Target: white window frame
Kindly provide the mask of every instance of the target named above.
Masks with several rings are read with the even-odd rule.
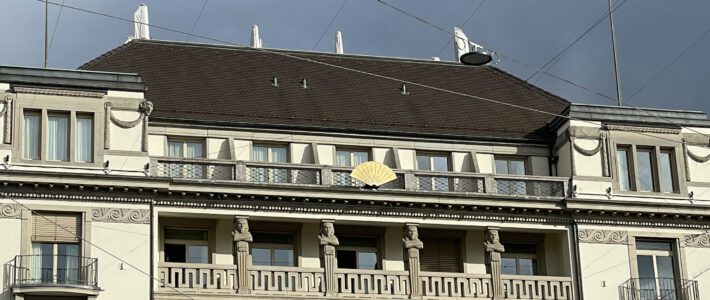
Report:
[[[18,119],[21,124],[16,132],[19,140],[17,148],[19,161],[24,162],[31,163],[54,164],[59,165],[76,164],[100,166],[101,162],[99,155],[96,136],[98,131],[97,122],[96,122],[98,114],[93,112],[56,109],[51,109],[28,107],[19,107],[20,111]],[[48,121],[51,116],[58,116],[67,117],[68,121],[67,144],[67,160],[48,160],[49,145],[48,138]],[[25,136],[25,115],[39,116],[39,137],[38,139],[39,159],[34,159],[25,157],[24,153],[26,145]],[[87,161],[77,159],[76,150],[76,146],[78,137],[77,128],[77,123],[79,119],[92,119],[91,131],[92,135],[90,144],[91,146],[91,159]]]
[[[353,164],[355,156],[356,151],[357,152],[364,153],[368,156],[367,157],[366,161],[371,161],[372,159],[372,154],[370,150],[368,149],[363,149],[344,147],[337,147],[336,145],[335,149],[335,153],[334,164],[337,167],[354,167],[358,166]],[[338,157],[338,152],[348,152],[349,157],[348,161],[349,165],[339,165],[338,162],[339,162]]]
[[[620,144],[615,145],[614,158],[615,172],[615,187],[622,192],[647,193],[677,194],[681,192],[679,170],[679,163],[677,160],[675,148],[655,145]],[[653,184],[653,191],[644,191],[639,189],[640,185],[638,171],[638,164],[639,160],[637,152],[646,150],[651,152],[651,172]],[[669,153],[670,161],[672,191],[661,191],[662,174],[660,169],[661,165],[661,153]],[[629,190],[622,190],[619,175],[622,170],[618,164],[619,158],[619,151],[623,149],[627,151],[627,159],[628,169],[624,170],[628,173],[629,181]]]

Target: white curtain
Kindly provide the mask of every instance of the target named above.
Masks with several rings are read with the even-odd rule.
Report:
[[[285,147],[271,147],[271,157],[270,162],[277,163],[285,163],[288,161],[287,156],[287,151]],[[288,182],[289,178],[288,174],[289,170],[281,168],[276,168],[271,170],[271,174],[269,174],[270,178],[270,182]]]
[[[339,166],[351,166],[350,159],[350,152],[348,151],[336,151],[336,165]]]
[[[89,118],[77,118],[76,141],[76,160],[82,162],[92,162],[93,134],[93,119]]]
[[[187,142],[186,145],[186,158],[202,158],[204,154],[203,151],[203,145],[200,143],[191,143]],[[203,178],[204,174],[203,165],[197,164],[190,164],[185,171],[187,172],[187,177],[192,178]]]
[[[182,158],[183,156],[183,143],[181,142],[169,142],[168,145],[168,157]]]
[[[260,146],[253,146],[253,161],[260,162],[268,162],[268,148]],[[256,181],[265,182],[267,178],[266,173],[267,173],[265,168],[252,168],[252,180]]]
[[[287,151],[285,147],[271,147],[272,157],[270,162],[279,163],[285,163],[288,161],[287,158]]]
[[[32,243],[32,255],[29,262],[30,266],[30,273],[27,279],[32,282],[42,282],[42,267],[43,255],[46,255],[48,253],[43,253],[43,249],[42,245],[37,243]]]
[[[58,244],[57,267],[57,277],[59,283],[74,284],[78,284],[80,279],[79,272],[80,274],[79,255],[79,246],[74,244]]]
[[[357,166],[368,161],[369,159],[369,154],[366,152],[357,151],[353,152],[353,161],[352,165],[355,166]]]
[[[40,117],[37,115],[24,115],[24,124],[23,147],[23,157],[26,159],[39,160],[40,158],[39,151],[40,127]]]
[[[48,118],[47,135],[47,160],[57,160],[64,161],[68,160],[68,118],[63,116],[51,116]]]

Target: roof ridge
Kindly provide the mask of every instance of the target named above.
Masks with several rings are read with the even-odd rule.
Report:
[[[92,66],[98,62],[108,57],[113,55],[118,52],[123,50],[131,46],[135,43],[136,39],[133,39],[125,43],[118,47],[112,49],[79,66],[77,69],[82,70],[87,70]]]
[[[507,78],[513,82],[517,83],[523,87],[533,91],[541,94],[552,100],[558,101],[560,103],[569,106],[573,103],[551,92],[546,90],[541,87],[534,85],[525,81],[520,78],[513,75],[508,72],[501,69],[495,67],[491,67],[492,70],[499,73]]]

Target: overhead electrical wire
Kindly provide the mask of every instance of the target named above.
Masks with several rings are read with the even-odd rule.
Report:
[[[333,16],[328,24],[321,34],[319,38],[312,48],[312,50],[315,50],[330,28],[348,2],[348,0],[344,0],[337,11],[335,15]]]
[[[197,17],[190,31],[190,33],[193,33],[200,20],[202,15],[209,0],[204,0],[204,1],[199,12]],[[188,42],[191,38],[188,34],[187,38]]]
[[[468,23],[478,12],[486,2],[488,0],[484,0],[480,2],[480,3],[473,11],[469,16],[460,26],[463,29]],[[446,43],[442,46],[435,56],[438,57],[443,51],[453,40],[453,36],[450,36]]]

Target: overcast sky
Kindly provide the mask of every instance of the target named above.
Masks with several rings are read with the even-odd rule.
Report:
[[[321,41],[316,43],[345,0],[51,0],[130,19],[138,4],[142,2],[149,6],[151,24],[172,28],[197,34],[245,45],[249,44],[250,26],[259,24],[264,47],[302,50],[333,51],[335,30],[343,31],[345,53],[430,59],[433,55],[451,61],[454,47],[449,43],[450,36],[373,0],[348,0]],[[614,12],[623,97],[632,106],[710,111],[710,58],[710,33],[699,39],[710,30],[710,0],[629,0]],[[465,22],[480,5],[480,9],[463,28],[470,39],[500,53],[505,57],[496,66],[524,79],[536,72],[509,59],[539,67],[569,44],[607,12],[607,0],[385,0],[448,30]],[[130,23],[50,5],[50,35],[52,39],[49,58],[49,67],[74,68],[123,43],[133,30]],[[576,44],[549,69],[550,73],[615,98],[615,92],[609,23],[606,19]],[[34,0],[2,0],[3,24],[0,29],[3,44],[0,48],[0,65],[39,66],[43,65],[44,3]],[[574,103],[615,104],[610,100],[548,76],[537,76],[529,81]],[[188,41],[188,36],[152,28],[152,39]],[[206,5],[201,17],[196,21],[205,1]],[[192,42],[210,42],[192,37]],[[668,64],[677,58],[675,62],[658,75]],[[679,56],[693,42],[693,47]]]

